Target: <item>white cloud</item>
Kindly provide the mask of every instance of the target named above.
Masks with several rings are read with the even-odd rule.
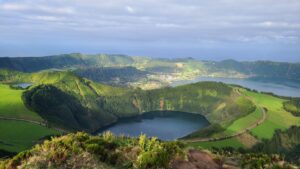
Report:
[[[264,21],[266,22],[262,22],[258,24],[260,26],[270,28],[292,28],[292,29],[296,28],[300,28],[300,23],[292,23],[284,22],[280,22]]]
[[[156,27],[161,28],[183,28],[184,26],[176,24],[170,23],[159,23],[155,24]]]
[[[125,8],[127,12],[132,13],[130,14],[134,14],[136,12],[134,8],[130,6],[126,6]]]
[[[56,7],[40,6],[35,6],[33,9],[39,10],[45,12],[60,14],[71,14],[75,13],[74,9],[70,7]]]
[[[60,14],[72,14],[75,12],[73,8],[69,7],[62,7],[52,6],[48,6],[44,4],[42,5],[36,4],[12,3],[7,3],[1,4],[0,2],[0,9],[10,11],[23,11],[34,12],[34,11],[51,13]]]
[[[25,10],[29,8],[27,5],[14,3],[6,3],[8,4],[3,4],[1,5],[0,3],[0,9],[5,10]]]
[[[49,16],[29,16],[26,18],[34,20],[49,21],[53,22],[54,21],[62,21],[65,19],[63,17]]]

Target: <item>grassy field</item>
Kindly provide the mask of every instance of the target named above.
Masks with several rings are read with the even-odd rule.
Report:
[[[27,149],[31,146],[35,144],[41,138],[48,135],[54,135],[59,134],[59,132],[53,129],[48,128],[34,124],[26,122],[7,120],[0,120],[0,149],[2,149],[13,152],[18,152]]]
[[[0,117],[4,117],[21,118],[25,119],[38,121],[42,121],[42,119],[38,114],[27,109],[23,103],[23,102],[21,98],[23,90],[18,90],[12,89],[7,85],[0,84]]]
[[[255,124],[258,120],[262,118],[263,115],[260,109],[259,108],[255,108],[257,109],[252,113],[244,117],[240,118],[235,121],[230,125],[228,126],[224,132],[225,135],[233,134],[245,129],[253,124]]]
[[[275,130],[278,129],[286,129],[293,125],[300,125],[300,117],[296,117],[289,112],[285,111],[283,108],[283,102],[286,101],[286,100],[275,97],[270,95],[245,91],[245,94],[250,97],[255,101],[258,106],[264,107],[268,109],[267,113],[267,117],[266,121],[262,124],[255,128],[251,131],[253,135],[260,139],[264,138],[266,139],[270,139],[273,135]]]

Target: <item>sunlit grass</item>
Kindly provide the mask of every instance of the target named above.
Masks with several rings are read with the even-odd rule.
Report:
[[[260,139],[264,138],[266,139],[270,139],[273,135],[276,129],[286,129],[293,125],[300,125],[300,117],[296,117],[283,109],[283,102],[286,101],[286,100],[269,95],[260,93],[256,93],[247,91],[245,91],[245,94],[251,97],[259,106],[264,107],[268,109],[267,114],[267,118],[264,123],[251,130],[252,134]]]
[[[27,109],[23,102],[21,97],[22,95],[23,90],[18,90],[12,89],[7,85],[0,84],[0,117],[20,118],[28,119],[31,120],[42,121],[42,119],[38,114]]]

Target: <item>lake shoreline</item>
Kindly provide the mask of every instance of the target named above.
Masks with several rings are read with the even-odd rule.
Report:
[[[184,136],[194,132],[199,129],[207,127],[208,126],[212,124],[206,119],[206,117],[200,114],[192,113],[188,112],[174,111],[150,111],[152,112],[147,112],[140,114],[132,116],[126,117],[122,117],[118,119],[114,122],[110,124],[100,128],[91,134],[96,135],[102,133],[118,126],[119,125],[130,123],[141,123],[141,124],[146,121],[150,121],[159,119],[159,120],[163,119],[168,120],[172,120],[172,118],[185,119],[199,120],[199,128],[198,127],[195,129],[187,133],[185,133],[172,140],[180,139]],[[123,134],[125,135],[129,135],[131,134],[125,133]],[[193,123],[193,121],[191,121],[191,126]],[[176,124],[179,125],[183,125],[181,124]],[[202,125],[204,126],[200,126],[200,124]],[[157,137],[160,139],[162,138]],[[165,124],[160,124],[163,125]],[[121,134],[116,134],[119,135]],[[161,139],[164,140],[166,139]]]

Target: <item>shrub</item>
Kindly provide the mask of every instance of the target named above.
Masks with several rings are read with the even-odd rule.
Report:
[[[107,131],[105,132],[104,132],[102,136],[103,136],[104,141],[111,142],[113,142],[115,140],[115,136],[112,132],[108,131]]]
[[[8,165],[9,165],[9,168],[15,168],[19,165],[21,164],[22,160],[27,158],[32,155],[31,151],[25,151],[21,152],[14,157],[12,159]]]
[[[142,169],[149,168],[167,168],[168,165],[171,159],[172,159],[177,155],[181,155],[182,153],[183,144],[179,142],[162,142],[158,141],[155,137],[150,139],[150,140],[145,136],[147,135],[141,135],[139,138],[139,146],[142,151],[139,155],[135,163],[135,167],[138,168]]]

